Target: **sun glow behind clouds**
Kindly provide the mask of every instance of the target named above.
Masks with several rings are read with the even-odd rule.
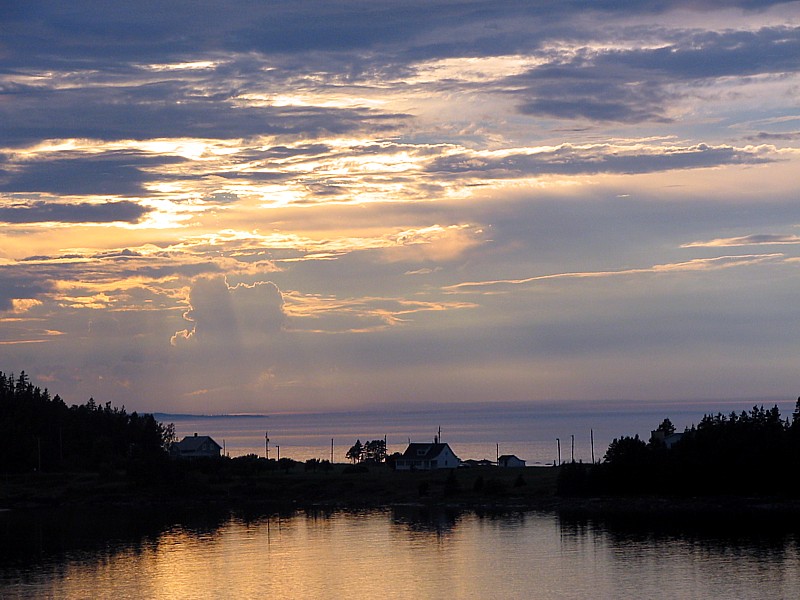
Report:
[[[200,70],[208,70],[216,68],[225,63],[222,61],[214,61],[203,60],[199,61],[192,61],[180,63],[160,64],[149,64],[141,65],[141,68],[148,70],[160,72],[169,71]]]
[[[530,69],[547,63],[548,59],[526,55],[509,55],[507,56],[465,57],[440,59],[418,63],[413,66],[416,72],[414,76],[403,80],[407,83],[412,85],[419,84],[432,84],[444,81],[483,83],[488,80],[514,76],[524,73]]]
[[[371,98],[364,96],[349,95],[344,93],[339,94],[327,92],[315,94],[311,93],[306,94],[298,93],[289,95],[277,94],[273,95],[257,94],[246,94],[238,95],[235,100],[236,105],[244,107],[314,107],[346,109],[351,108],[381,108],[388,104],[389,100],[382,98]]]

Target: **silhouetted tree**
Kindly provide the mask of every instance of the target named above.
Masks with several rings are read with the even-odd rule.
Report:
[[[610,444],[603,463],[583,470],[563,471],[559,474],[559,491],[567,494],[584,493],[638,494],[647,493],[696,495],[723,494],[747,495],[800,494],[800,484],[793,475],[800,466],[800,398],[791,419],[782,419],[777,405],[768,409],[763,406],[755,406],[748,411],[704,415],[697,425],[687,429],[679,442],[669,448],[659,443],[644,444],[637,436],[616,439]],[[657,430],[667,435],[675,431],[671,421],[665,418]]]
[[[30,471],[41,467],[45,470],[100,470],[127,469],[142,472],[152,470],[154,463],[165,460],[168,446],[174,438],[174,427],[160,423],[150,414],[127,413],[124,408],[112,407],[110,401],[101,407],[91,398],[86,404],[68,407],[58,395],[51,398],[49,392],[33,385],[24,371],[16,378],[0,372],[0,435],[5,447],[0,456],[0,471]]]
[[[354,463],[359,462],[362,460],[364,450],[360,440],[357,439],[356,443],[348,450],[346,454],[346,458],[350,460]]]
[[[387,454],[386,447],[386,442],[382,439],[378,440],[372,440],[365,443],[363,447],[362,460],[368,460],[376,462],[385,462]]]
[[[387,459],[386,445],[385,441],[381,439],[367,441],[362,445],[359,439],[346,453],[346,458],[350,460],[354,463],[367,461],[374,462],[383,462]]]
[[[610,444],[604,457],[604,463],[614,466],[622,466],[639,465],[647,462],[647,446],[637,434],[633,437],[624,436],[618,439],[614,438]]]
[[[666,436],[672,435],[675,431],[675,427],[669,418],[665,418],[657,428],[656,431],[662,432]]]

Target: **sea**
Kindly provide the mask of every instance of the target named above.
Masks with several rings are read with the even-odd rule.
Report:
[[[515,455],[529,466],[546,465],[569,461],[596,462],[601,460],[613,438],[638,435],[646,441],[664,419],[669,418],[678,432],[697,424],[707,414],[748,411],[754,406],[778,406],[783,416],[790,416],[795,404],[785,400],[748,400],[710,400],[687,402],[601,402],[448,404],[395,409],[387,408],[340,412],[202,415],[155,413],[160,422],[174,424],[176,436],[209,435],[223,447],[225,455],[236,457],[250,454],[303,461],[314,458],[334,462],[346,462],[346,453],[356,441],[386,440],[388,453],[402,452],[410,442],[432,442],[436,438],[448,443],[460,459],[486,459],[494,461],[501,455]]]

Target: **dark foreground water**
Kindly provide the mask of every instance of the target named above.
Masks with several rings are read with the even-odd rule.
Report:
[[[486,514],[405,508],[366,512],[300,513],[278,516],[216,514],[72,513],[0,514],[0,598],[403,598],[424,599],[477,598],[677,598],[800,598],[800,560],[797,535],[776,523],[752,528],[741,522],[686,523],[655,518],[636,523],[565,517],[547,513]]]

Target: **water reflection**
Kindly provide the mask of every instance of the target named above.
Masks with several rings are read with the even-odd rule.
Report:
[[[528,512],[477,512],[411,506],[375,511],[350,512],[315,510],[287,514],[239,513],[206,510],[175,514],[140,510],[93,512],[0,513],[0,597],[112,598],[123,597],[162,598],[185,596],[204,598],[269,596],[273,598],[334,598],[378,595],[395,598],[580,598],[657,597],[667,593],[674,598],[723,597],[787,598],[800,596],[800,564],[795,532],[763,527],[744,533],[737,527],[699,527],[684,519],[573,516]]]
[[[404,530],[412,534],[426,534],[441,539],[452,535],[464,512],[454,509],[418,506],[401,506],[391,509],[391,521],[396,530]]]
[[[608,565],[606,574],[620,594],[655,595],[666,590],[678,597],[784,598],[797,597],[800,590],[800,563],[797,531],[793,524],[776,515],[723,514],[656,514],[633,516],[620,514],[614,516],[592,517],[561,516],[560,523],[563,547],[583,548],[590,545],[594,551],[603,554],[605,558],[596,560]]]
[[[111,555],[121,547],[134,552],[154,545],[167,529],[182,528],[191,534],[199,536],[213,534],[227,518],[227,513],[220,511],[185,511],[141,510],[119,510],[48,510],[4,512],[0,514],[0,538],[4,543],[0,544],[0,565],[7,566],[16,564],[23,565],[39,560],[44,561],[66,556],[101,553]]]
[[[797,523],[779,515],[729,514],[666,514],[655,512],[651,514],[591,516],[560,515],[560,526],[565,537],[606,536],[609,544],[620,547],[638,546],[665,546],[680,542],[705,548],[709,551],[738,549],[762,555],[769,556],[776,552],[783,554],[788,549],[796,548],[800,530]]]

